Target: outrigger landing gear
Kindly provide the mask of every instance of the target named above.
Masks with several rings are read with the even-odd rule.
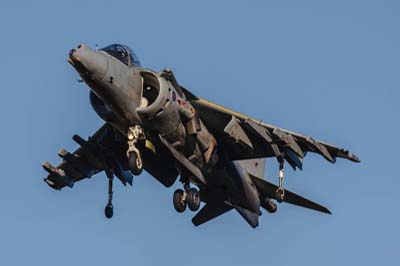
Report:
[[[112,218],[113,214],[113,207],[112,203],[113,191],[113,177],[109,177],[108,192],[108,202],[105,208],[105,215],[108,219]]]
[[[173,203],[174,207],[177,212],[181,213],[185,211],[187,206],[188,206],[191,211],[196,211],[199,209],[201,200],[200,199],[200,192],[195,188],[190,188],[189,183],[185,182],[184,186],[184,190],[180,189],[179,189],[174,192],[173,199]]]
[[[284,156],[282,155],[278,158],[279,164],[279,186],[275,193],[277,201],[281,203],[282,201],[283,203],[285,192],[283,187],[284,177]]]
[[[143,162],[141,156],[140,151],[137,149],[136,144],[140,139],[144,138],[144,134],[142,128],[138,125],[134,125],[136,126],[129,127],[127,137],[128,135],[128,147],[127,154],[129,167],[131,172],[135,175],[140,175],[143,169]]]

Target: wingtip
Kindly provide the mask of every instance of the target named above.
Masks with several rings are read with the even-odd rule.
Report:
[[[349,152],[347,156],[348,159],[354,162],[359,163],[361,162],[359,158],[354,154]]]
[[[326,207],[324,212],[327,214],[332,215],[333,215],[331,211],[328,209]]]

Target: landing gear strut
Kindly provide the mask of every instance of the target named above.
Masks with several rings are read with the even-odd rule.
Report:
[[[173,199],[173,203],[174,207],[177,212],[181,213],[185,211],[187,206],[188,206],[191,211],[196,211],[199,209],[201,200],[200,199],[200,192],[195,188],[190,188],[189,184],[185,182],[184,189],[185,190],[179,189],[174,192]]]
[[[112,203],[113,191],[113,176],[109,177],[108,190],[108,202],[105,208],[105,215],[108,219],[112,218],[113,214],[113,207]]]
[[[284,157],[283,155],[278,158],[279,164],[279,186],[275,193],[277,201],[281,203],[284,199],[285,192],[283,187],[284,177]]]
[[[138,125],[134,125],[136,126],[129,127],[127,137],[128,135],[128,147],[127,154],[129,167],[131,172],[135,175],[140,175],[143,169],[143,162],[141,156],[140,151],[137,149],[136,144],[140,139],[144,138],[144,134],[142,128]]]

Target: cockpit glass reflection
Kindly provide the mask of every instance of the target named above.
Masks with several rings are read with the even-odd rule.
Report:
[[[134,52],[133,53],[132,49],[125,45],[117,44],[113,44],[100,49],[101,50],[107,52],[107,53],[116,58],[126,65],[129,66],[140,66],[140,62],[138,58]]]

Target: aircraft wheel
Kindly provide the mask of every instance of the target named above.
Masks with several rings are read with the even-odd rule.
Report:
[[[200,205],[200,194],[198,190],[194,188],[192,188],[188,191],[187,196],[187,198],[188,206],[191,211],[196,211],[199,209]]]
[[[184,197],[184,191],[180,189],[179,189],[175,191],[173,195],[173,204],[176,211],[180,213],[184,212],[186,209],[186,202],[183,197]]]
[[[111,218],[113,217],[113,206],[112,204],[108,204],[105,208],[105,214],[106,218],[110,219]]]
[[[143,169],[143,164],[141,159],[139,155],[135,152],[130,152],[129,155],[128,162],[130,171],[135,175],[140,175]]]
[[[276,190],[276,199],[279,203],[283,202],[284,198],[284,193],[283,189],[280,189]]]
[[[270,199],[266,200],[264,198],[265,206],[264,208],[270,213],[275,213],[277,210],[277,205],[273,202],[274,201]]]

